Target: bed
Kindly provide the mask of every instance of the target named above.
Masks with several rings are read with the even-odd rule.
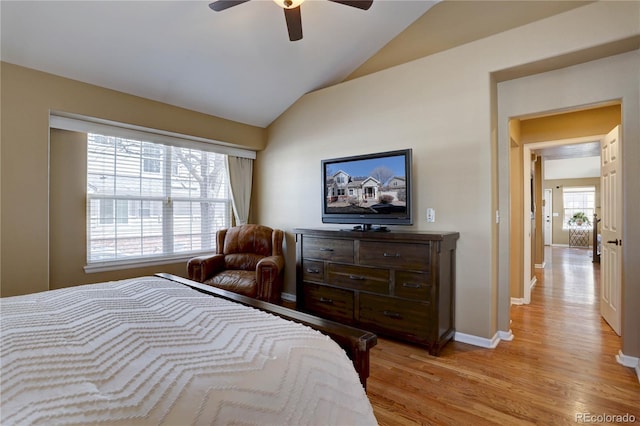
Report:
[[[1,400],[0,421],[1,425],[110,424],[122,425],[145,424],[186,425],[190,424],[357,425],[377,424],[365,391],[369,348],[376,344],[375,335],[281,307],[230,293],[167,274],[80,286],[0,299],[1,327]]]

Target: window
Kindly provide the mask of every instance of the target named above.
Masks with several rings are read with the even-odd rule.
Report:
[[[87,186],[88,190],[87,225],[87,254],[88,264],[150,258],[159,259],[215,249],[215,232],[231,225],[231,204],[226,171],[226,155],[187,147],[180,147],[119,137],[88,133]]]
[[[99,200],[100,212],[100,224],[113,224],[115,219],[119,223],[127,223],[129,215],[128,208],[128,200],[101,199]],[[114,215],[114,204],[116,213]]]
[[[150,173],[160,173],[161,169],[161,163],[162,149],[155,144],[147,143],[143,143],[142,147],[143,161],[143,171]]]
[[[595,187],[591,186],[587,187],[563,187],[563,204],[564,208],[563,223],[563,229],[568,229],[570,226],[569,221],[576,213],[583,212],[591,223],[595,210]],[[591,226],[588,223],[587,226]]]

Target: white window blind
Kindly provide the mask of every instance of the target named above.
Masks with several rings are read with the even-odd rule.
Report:
[[[229,227],[231,223],[231,202],[224,154],[182,146],[176,146],[88,132],[87,181],[87,266],[140,259],[163,259],[205,251],[212,251],[215,247],[215,234],[218,229]]]
[[[582,212],[591,222],[595,211],[595,186],[589,186],[585,187],[563,187],[563,203],[564,209],[563,226],[564,230],[570,228],[569,221],[576,213]],[[586,224],[582,226],[590,226],[590,224]]]

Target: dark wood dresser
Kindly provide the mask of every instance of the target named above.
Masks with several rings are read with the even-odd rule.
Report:
[[[384,232],[317,229],[296,229],[297,310],[302,311],[384,335],[426,346],[432,355],[438,355],[443,346],[452,338],[455,331],[455,251],[459,232]]]

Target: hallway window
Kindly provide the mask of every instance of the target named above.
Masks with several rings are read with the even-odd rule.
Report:
[[[575,213],[581,212],[585,214],[592,223],[595,210],[595,199],[596,195],[594,186],[589,186],[585,187],[563,187],[563,200],[564,212],[563,229],[567,229],[570,227],[568,223]]]

